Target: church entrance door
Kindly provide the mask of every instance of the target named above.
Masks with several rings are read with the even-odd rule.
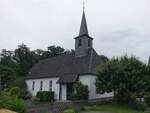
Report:
[[[68,83],[67,86],[67,100],[70,100],[71,98],[71,96],[73,92],[73,83]]]

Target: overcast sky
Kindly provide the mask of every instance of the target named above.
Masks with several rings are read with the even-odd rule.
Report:
[[[33,50],[34,49],[45,49],[51,45],[58,45],[63,47],[67,49],[74,49],[74,37],[78,36],[81,21],[82,11],[82,0],[0,0],[0,50],[4,48],[12,50],[16,48],[18,44],[24,43]],[[100,54],[106,55],[107,57],[111,58],[114,56],[120,56],[126,54],[130,55],[134,55],[138,57],[142,60],[146,62],[150,54],[150,0],[85,0],[86,6],[86,16],[88,25],[89,33],[94,39],[94,47],[96,51]]]

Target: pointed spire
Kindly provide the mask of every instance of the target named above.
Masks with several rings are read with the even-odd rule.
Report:
[[[83,12],[82,19],[81,23],[79,36],[84,35],[88,35],[88,31],[86,19],[84,9]]]

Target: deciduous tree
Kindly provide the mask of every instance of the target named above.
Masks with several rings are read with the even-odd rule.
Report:
[[[101,64],[97,69],[97,76],[96,83],[97,91],[98,93],[113,92],[116,94],[122,95],[129,92],[133,92],[142,91],[147,89],[147,86],[148,82],[146,81],[150,81],[149,76],[147,73],[147,66],[142,62],[136,58],[134,57],[130,57],[124,56],[120,58],[114,58],[110,60],[105,63]]]
[[[16,75],[14,71],[12,71],[14,70],[10,68],[5,66],[0,66],[0,89],[3,89],[12,87],[13,84],[16,77]]]

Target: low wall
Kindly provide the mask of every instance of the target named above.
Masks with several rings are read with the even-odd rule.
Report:
[[[45,103],[30,103],[28,111],[28,113],[40,113],[44,111],[46,111],[54,113],[61,113],[66,109],[71,108],[75,108],[79,110],[83,108],[84,106],[99,105],[105,104],[108,103],[114,99],[112,98],[104,98],[102,99],[91,100],[85,101],[71,101],[59,102],[55,102],[51,104]]]

